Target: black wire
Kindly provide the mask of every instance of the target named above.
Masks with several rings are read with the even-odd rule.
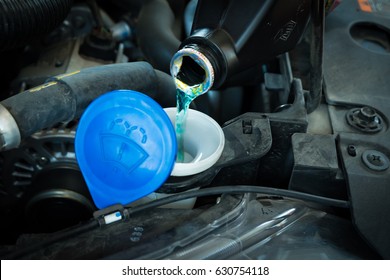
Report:
[[[132,208],[127,205],[126,208],[128,211],[129,215],[135,214],[143,211],[190,198],[226,194],[231,194],[254,193],[271,195],[276,196],[287,197],[317,203],[325,206],[329,206],[341,208],[349,208],[350,204],[349,201],[339,200],[305,193],[288,190],[265,187],[258,186],[239,185],[235,186],[228,186],[207,188],[199,190],[185,192],[160,199]]]
[[[181,193],[157,200],[132,208],[128,206],[125,207],[129,215],[135,214],[147,210],[171,203],[191,198],[225,194],[235,194],[252,193],[263,194],[282,197],[287,197],[317,203],[322,205],[343,208],[349,208],[350,204],[348,201],[340,200],[324,197],[293,191],[259,186],[237,185],[238,186],[231,186],[215,187]],[[7,259],[14,259],[39,250],[58,241],[95,229],[99,227],[99,223],[97,219],[94,219],[80,226],[76,226],[63,231],[59,232],[51,237],[26,248],[21,249],[4,256]]]

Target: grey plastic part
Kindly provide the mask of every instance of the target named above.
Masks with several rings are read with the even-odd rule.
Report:
[[[309,207],[304,203],[294,200],[276,200],[264,198],[256,198],[247,194],[244,199],[246,203],[239,204],[234,211],[240,210],[242,214],[234,219],[226,220],[226,224],[216,227],[213,232],[204,236],[198,235],[200,239],[185,246],[173,246],[173,244],[167,246],[170,250],[164,252],[173,251],[168,255],[162,258],[167,259],[243,259],[247,260],[272,259],[358,259],[366,257],[356,247],[360,243],[349,222],[319,210]],[[340,236],[348,236],[350,241],[342,243]]]

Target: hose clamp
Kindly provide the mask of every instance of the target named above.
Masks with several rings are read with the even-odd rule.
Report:
[[[1,104],[0,105],[0,151],[8,150],[14,148],[18,147],[21,141],[21,137],[19,128],[14,118],[6,108]]]

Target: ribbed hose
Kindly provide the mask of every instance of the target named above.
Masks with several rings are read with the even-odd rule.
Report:
[[[47,34],[60,24],[66,17],[72,4],[73,0],[0,0],[0,51],[11,49],[22,45],[37,37]]]

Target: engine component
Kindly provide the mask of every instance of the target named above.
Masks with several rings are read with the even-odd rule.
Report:
[[[352,204],[351,215],[356,228],[372,247],[385,258],[390,258],[390,240],[388,236],[390,229],[390,206],[388,202],[390,198],[390,170],[377,170],[386,167],[386,159],[390,158],[389,144],[390,140],[390,132],[388,128],[388,121],[390,117],[390,98],[389,94],[390,82],[388,78],[390,71],[390,57],[389,53],[390,39],[390,14],[385,5],[375,1],[364,2],[365,6],[362,5],[363,1],[341,1],[340,5],[328,18],[325,32],[324,59],[325,94],[327,102],[333,105],[329,107],[331,122],[334,131],[338,134],[337,143],[341,161],[350,199]],[[347,148],[351,145],[355,146],[356,156],[350,155]],[[351,126],[346,120],[346,116],[350,116],[355,126]],[[370,150],[378,151],[373,154]]]
[[[169,93],[175,92],[175,86],[170,76],[164,73],[154,70],[149,63],[142,62],[107,65],[94,67],[55,77],[50,82],[6,99],[1,104],[8,110],[15,120],[19,128],[20,134],[22,138],[27,137],[36,132],[42,129],[50,127],[60,122],[67,122],[79,117],[92,100],[104,93],[117,89],[131,89],[145,93],[156,99],[163,105],[174,104],[174,95]],[[13,139],[13,143],[6,143],[3,149],[17,146],[18,137],[8,138],[6,139]],[[5,117],[1,121],[7,123],[13,123],[10,115],[1,114]],[[8,126],[2,133],[10,133],[14,128]]]
[[[9,221],[6,218],[6,224],[10,223],[10,227],[19,228],[14,224],[25,222],[21,227],[25,232],[51,232],[71,226],[90,218],[95,208],[81,173],[77,165],[74,148],[74,138],[77,122],[72,122],[65,125],[36,133],[24,141],[19,148],[1,154],[1,174],[2,192],[18,200],[17,205],[23,211],[14,211],[20,213],[20,217],[15,217]]]
[[[294,164],[289,185],[289,189],[323,196],[341,199],[347,199],[347,190],[337,156],[336,141],[334,135],[315,135],[304,133],[297,133],[292,136],[292,145],[294,160]]]
[[[73,72],[84,68],[102,65],[102,61],[92,60],[88,60],[80,56],[79,52],[80,46],[84,42],[84,37],[91,33],[95,24],[94,18],[90,9],[86,4],[77,4],[71,8],[67,17],[62,24],[42,40],[40,44],[36,44],[27,47],[22,57],[26,57],[29,62],[26,66],[20,69],[16,78],[12,81],[11,88],[12,95],[43,84],[49,78],[55,76]]]
[[[360,131],[367,133],[376,133],[382,130],[383,126],[383,120],[377,112],[372,108],[366,106],[361,108],[354,108],[349,111],[346,115],[346,117],[348,124]]]
[[[24,44],[30,40],[50,32],[64,20],[68,13],[73,1],[71,0],[14,0],[0,0],[0,12],[2,19],[0,23],[0,37],[2,38],[0,44],[0,51],[18,47]]]
[[[389,192],[390,170],[388,81],[389,27],[388,8],[376,1],[305,0],[222,1],[126,0],[77,0],[62,23],[54,30],[53,13],[45,15],[45,27],[33,14],[43,15],[40,8],[25,10],[21,20],[9,9],[39,3],[71,3],[71,0],[12,0],[0,0],[0,14],[7,13],[0,21],[0,32],[8,21],[29,22],[33,27],[13,38],[1,36],[2,73],[3,85],[0,89],[4,100],[0,104],[0,217],[3,223],[0,254],[9,258],[169,258],[247,258],[389,258]],[[170,76],[154,70],[152,66],[168,73],[171,59],[176,52],[177,76],[185,84],[202,85],[207,76],[215,78],[205,89],[219,88],[199,97],[194,108],[215,118],[223,127],[226,143],[220,160],[209,170],[181,178],[169,177],[153,195],[166,198],[145,204],[107,207],[93,213],[93,218],[82,224],[57,233],[49,233],[89,219],[95,208],[75,158],[74,131],[78,118],[91,101],[110,90],[131,89],[147,93],[164,107],[175,106],[175,86]],[[190,210],[154,209],[184,199],[197,200],[195,208]],[[133,63],[96,67],[101,64],[145,60],[151,63]],[[296,45],[310,18],[311,25],[300,44]],[[110,144],[110,156],[123,152]],[[325,82],[323,87],[323,43],[325,54]],[[276,189],[244,185],[265,185]],[[339,3],[338,11],[328,14]],[[325,10],[328,15],[324,34]],[[243,193],[256,192],[257,197]],[[300,199],[310,203],[310,209]],[[320,98],[323,90],[327,99]],[[293,48],[294,52],[282,53]]]
[[[389,160],[387,156],[381,152],[374,150],[366,150],[362,155],[362,159],[365,165],[372,170],[377,171],[384,171],[388,169],[389,167]]]
[[[81,45],[79,50],[79,54],[88,58],[96,59],[101,61],[114,62],[116,57],[116,44],[112,39],[110,34],[106,32],[102,32],[99,30],[93,30],[92,33],[87,36],[84,41]]]

